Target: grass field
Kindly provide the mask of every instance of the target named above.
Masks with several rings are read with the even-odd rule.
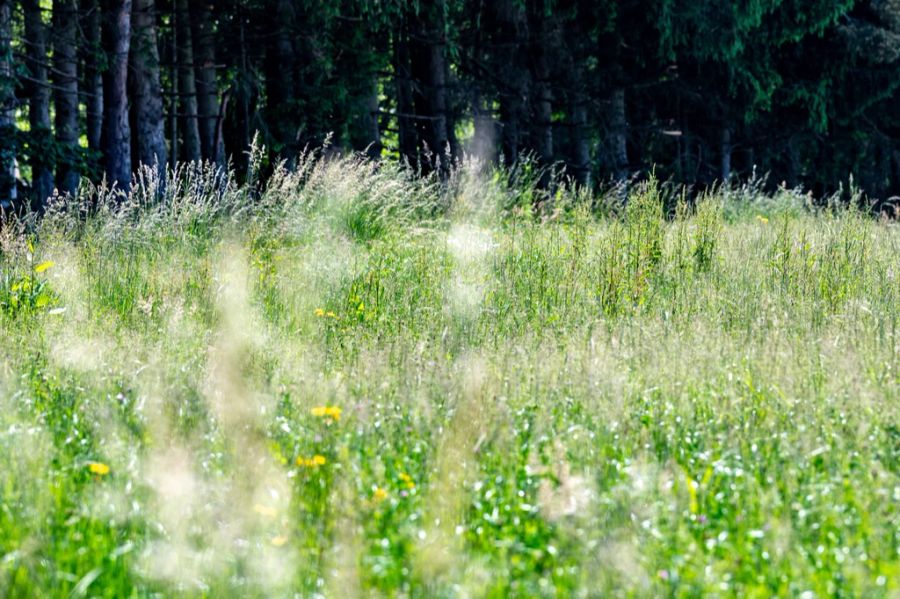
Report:
[[[56,207],[36,226],[3,230],[0,296],[0,597],[587,596],[896,597],[900,591],[900,228],[847,210],[809,210],[800,194],[784,190],[768,197],[752,186],[719,190],[689,206],[655,183],[632,187],[627,209],[562,188],[537,215],[530,208],[537,198],[525,172],[509,191],[504,176],[457,173],[447,188],[358,162],[308,160],[292,175],[277,172],[262,192],[199,169],[185,170],[162,186],[148,174],[127,200],[96,190],[92,217],[77,203]]]

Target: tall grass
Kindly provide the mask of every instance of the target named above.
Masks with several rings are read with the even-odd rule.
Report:
[[[753,184],[715,190],[694,202],[654,181],[630,186],[624,207],[618,189],[596,197],[560,184],[548,193],[527,177],[461,166],[446,185],[359,160],[305,158],[291,172],[278,168],[264,186],[252,172],[246,184],[204,165],[186,166],[162,179],[145,170],[127,193],[91,186],[75,199],[59,199],[42,220],[6,224],[0,241],[0,596],[701,596],[891,596],[900,591],[900,403],[898,229],[847,208],[811,209],[803,195],[784,189],[770,197]]]

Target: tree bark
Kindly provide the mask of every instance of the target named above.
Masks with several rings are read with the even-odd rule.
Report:
[[[618,87],[612,92],[611,103],[611,114],[613,155],[615,176],[619,180],[625,180],[629,175],[629,162],[627,150],[627,139],[628,127],[626,111],[625,87]]]
[[[86,119],[88,148],[95,151],[102,151],[101,142],[103,127],[103,113],[104,99],[103,80],[99,59],[102,55],[101,38],[101,18],[98,0],[82,0],[82,10],[81,27],[84,33],[85,43],[83,50],[84,70],[84,100],[86,107]]]
[[[109,185],[127,189],[130,184],[132,175],[131,154],[131,130],[129,121],[127,85],[128,79],[128,59],[131,40],[131,0],[104,0],[102,33],[103,45],[107,53],[108,66],[103,75],[104,109],[101,147],[103,151],[104,167]]]
[[[168,160],[168,152],[165,138],[162,93],[160,80],[158,39],[155,0],[135,0],[133,6],[133,37],[131,47],[131,55],[134,95],[136,154],[135,158],[138,165],[157,166],[160,170],[164,170]]]
[[[54,94],[56,139],[63,152],[63,158],[57,166],[56,184],[61,194],[75,194],[79,179],[79,171],[75,160],[79,149],[79,137],[78,120],[79,114],[77,56],[77,11],[75,0],[55,0],[53,7],[54,43],[53,61],[54,71]]]
[[[12,39],[12,0],[0,0],[0,213],[10,209],[17,200],[16,175],[16,150],[14,141],[15,125],[15,82],[13,74]]]
[[[39,0],[23,0],[22,4],[24,13],[27,66],[30,79],[29,118],[32,153],[30,164],[32,172],[32,194],[38,205],[43,205],[53,190],[53,177],[52,166],[47,161],[52,134],[50,114],[50,87],[47,68],[48,58],[46,44],[46,27],[43,21],[42,11]]]
[[[201,160],[202,156],[201,139],[199,127],[198,102],[191,26],[188,0],[177,0],[175,13],[177,46],[178,80],[180,123],[181,141],[182,145],[180,155],[182,160],[193,162]]]
[[[224,163],[224,149],[220,140],[216,139],[217,123],[220,108],[215,60],[215,33],[208,1],[183,0],[185,4],[190,4],[190,14],[192,30],[193,55],[196,66],[195,73],[199,132],[203,159],[215,162],[220,165]]]

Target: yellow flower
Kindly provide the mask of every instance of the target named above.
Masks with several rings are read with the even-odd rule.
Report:
[[[296,461],[298,465],[311,468],[315,468],[324,465],[327,461],[324,455],[317,454],[310,458],[298,457]]]
[[[280,547],[286,544],[288,540],[286,536],[282,535],[277,536],[272,538],[270,542],[273,546]]]
[[[326,417],[334,420],[335,421],[339,421],[341,416],[342,410],[340,407],[332,406],[319,406],[311,409],[311,415],[318,417]]]
[[[389,494],[386,490],[380,487],[376,487],[373,493],[373,502],[379,503],[383,501],[388,498]]]
[[[101,476],[108,474],[110,471],[110,467],[106,464],[99,462],[90,462],[88,466],[91,473]]]
[[[761,215],[757,215],[756,218],[759,221],[764,224],[766,224],[770,221],[769,220],[768,218]]]
[[[34,273],[41,273],[50,268],[54,266],[55,263],[52,261],[46,261],[39,264],[34,267]]]
[[[328,311],[325,315],[326,317],[333,318],[337,319],[337,315],[332,311]]]
[[[409,475],[405,473],[399,473],[399,477],[405,484],[408,489],[412,489],[415,488],[415,483]]]
[[[325,312],[324,309],[320,308],[317,308],[315,311],[315,316],[318,317],[323,317],[325,316]]]

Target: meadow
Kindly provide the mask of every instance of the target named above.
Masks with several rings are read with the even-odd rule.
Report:
[[[693,199],[653,180],[593,196],[562,185],[544,198],[533,174],[459,168],[446,185],[355,159],[305,158],[291,171],[276,168],[263,187],[255,169],[242,184],[206,166],[185,167],[162,180],[145,170],[127,195],[87,185],[77,200],[56,201],[42,219],[7,223],[0,245],[0,597],[88,597],[509,597],[895,597],[900,591],[900,261],[900,228],[844,206],[814,208],[802,193],[784,188],[769,194],[753,183],[723,187]]]

